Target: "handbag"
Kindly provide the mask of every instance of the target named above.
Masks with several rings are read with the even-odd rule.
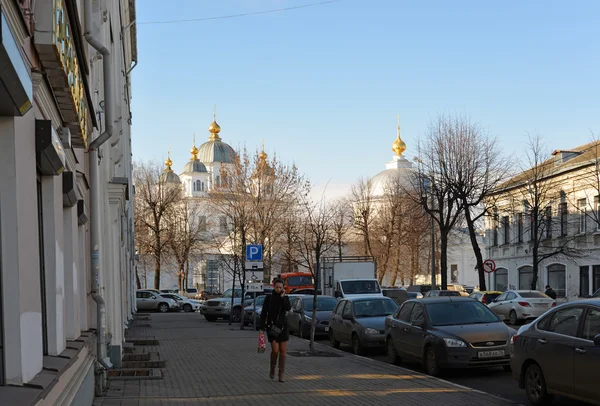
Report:
[[[278,326],[274,324],[276,322],[274,321],[279,321],[279,318],[281,314],[281,308],[280,308],[276,319],[274,319],[273,324],[269,326],[268,330],[268,334],[272,337],[274,338],[278,338],[281,333],[283,332],[283,328]],[[273,303],[271,299],[270,301],[270,312],[268,313],[271,313],[272,309],[272,305]]]

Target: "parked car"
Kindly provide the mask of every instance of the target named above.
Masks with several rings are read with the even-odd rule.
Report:
[[[447,288],[446,290],[450,291],[454,291],[458,292],[460,296],[468,296],[469,294],[465,289],[463,285],[457,284],[447,284]]]
[[[433,297],[448,296],[456,296],[454,297],[462,296],[459,291],[447,290],[431,290],[422,295],[425,298]]]
[[[245,294],[244,304],[241,299],[242,289],[228,289],[221,297],[208,300],[204,302],[200,309],[200,311],[207,321],[213,322],[220,318],[225,319],[229,319],[231,317],[233,322],[240,322],[242,309],[252,302],[253,299],[251,294]],[[232,306],[232,295],[233,297],[233,309]]]
[[[292,303],[292,308],[287,318],[288,326],[290,333],[296,333],[302,338],[309,337],[310,333],[313,313],[314,296],[305,296],[295,298]],[[336,306],[338,301],[335,297],[321,295],[317,297],[315,335],[327,335],[329,330],[329,322],[332,311]]]
[[[383,288],[382,291],[383,295],[392,299],[399,305],[400,305],[405,301],[410,299],[409,292],[402,288]]]
[[[415,292],[407,291],[410,300],[411,299],[418,299],[423,298],[423,294],[419,293],[420,292]]]
[[[331,315],[329,329],[329,338],[331,345],[335,348],[339,348],[340,344],[342,343],[351,345],[355,354],[362,354],[366,348],[380,347],[383,348],[385,344],[385,321],[386,317],[394,313],[398,307],[397,303],[388,297],[380,296],[355,296],[340,300]]]
[[[169,298],[174,300],[177,304],[180,309],[186,312],[194,312],[200,309],[202,303],[200,300],[192,299],[187,298],[175,293],[164,293],[160,296]]]
[[[502,320],[508,320],[510,325],[516,325],[527,320],[532,320],[538,317],[554,306],[556,306],[556,301],[543,293],[538,291],[526,290],[508,290],[496,298],[493,302],[488,305],[490,309],[496,313]]]
[[[508,369],[510,360],[509,343],[515,332],[487,307],[479,302],[468,297],[454,296],[452,297],[437,297],[426,299],[410,300],[406,302],[390,317],[386,319],[385,326],[386,352],[391,363],[398,363],[403,359],[420,361],[429,375],[436,376],[440,375],[444,369],[457,368],[489,367],[502,366]]]
[[[473,299],[477,300],[483,304],[489,305],[491,303],[499,296],[504,292],[496,291],[478,291],[470,294],[469,297],[473,298]]]
[[[170,310],[177,310],[178,308],[177,303],[172,299],[163,296],[159,294],[152,290],[137,290],[136,293],[136,306],[138,310],[155,310],[164,313],[168,312]]]
[[[518,381],[520,387],[524,389],[529,400],[534,405],[550,404],[553,395],[565,396],[600,406],[600,389],[597,372],[600,361],[600,299],[588,299],[567,303],[551,309],[528,325],[522,326],[512,340],[513,352],[511,363],[514,378]]]
[[[178,293],[178,289],[176,288],[172,288],[174,289],[160,289],[160,290],[161,295],[163,293]]]
[[[266,294],[260,294],[253,299],[244,309],[245,314],[244,319],[245,324],[249,325],[253,325],[255,321],[256,321],[256,328],[260,327],[259,326],[260,320],[260,315],[262,310],[262,306],[266,297]],[[254,318],[255,311],[256,313],[256,320]]]
[[[424,295],[427,291],[432,290],[432,285],[430,284],[424,284],[420,285],[410,285],[407,289],[408,292],[417,292],[423,295],[423,293]],[[437,286],[433,289],[439,290],[441,290],[441,286],[439,285],[435,285]]]

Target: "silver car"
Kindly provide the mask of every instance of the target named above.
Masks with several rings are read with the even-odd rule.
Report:
[[[165,313],[170,310],[174,310],[178,309],[177,303],[172,299],[168,298],[149,290],[138,290],[136,293],[136,306],[138,310],[156,310],[160,312]]]
[[[508,290],[496,298],[488,307],[502,319],[512,325],[516,325],[527,320],[532,320],[540,316],[552,307],[556,306],[556,301],[543,293],[538,291],[526,290]]]
[[[182,310],[186,312],[194,312],[199,310],[201,306],[202,302],[199,300],[186,298],[178,294],[172,293],[162,293],[161,296],[172,299],[176,302],[178,307]]]

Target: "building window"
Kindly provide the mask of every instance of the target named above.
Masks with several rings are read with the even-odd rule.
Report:
[[[581,297],[586,297],[590,295],[589,272],[589,266],[580,266],[579,278],[580,282],[579,295]]]
[[[530,266],[523,266],[525,267],[521,267],[518,271],[519,275],[519,289],[524,290],[530,290],[532,285],[533,277],[533,268]]]
[[[546,238],[552,238],[552,210],[551,206],[547,206],[545,210],[545,232]]]
[[[586,231],[586,226],[587,208],[587,204],[586,199],[579,199],[577,202],[578,207],[579,211],[579,223],[578,221],[579,229],[579,233],[585,233]]]
[[[559,264],[555,264],[548,267],[548,283],[555,291],[558,297],[566,297],[566,270],[564,265]]]
[[[220,186],[221,182],[220,181],[220,176],[218,175],[217,174],[215,182],[216,186]]]
[[[593,267],[592,284],[592,288],[594,294],[599,288],[600,290],[600,265],[594,265]]]
[[[518,242],[521,243],[523,242],[523,213],[518,213],[517,216],[517,226]]]
[[[458,283],[458,273],[457,264],[451,264],[451,283]]]
[[[595,212],[594,213],[594,217],[596,224],[596,230],[600,232],[600,195],[599,197],[598,195],[594,197],[594,208]]]
[[[502,224],[504,235],[504,244],[509,244],[510,242],[510,226],[509,217],[505,215],[502,219]]]
[[[223,236],[223,234],[227,234],[228,230],[227,219],[225,216],[221,216],[220,219],[220,232]]]
[[[200,191],[202,190],[201,187],[201,182],[202,181],[198,180],[194,183],[196,183],[196,191]]]
[[[493,246],[498,246],[498,214],[496,210],[495,209],[493,216]]]
[[[498,268],[494,274],[495,276],[495,290],[500,291],[504,291],[508,289],[508,270],[504,268]]]
[[[567,226],[568,214],[568,210],[567,203],[561,203],[560,206],[560,218],[561,236],[567,236],[567,230],[568,230]]]

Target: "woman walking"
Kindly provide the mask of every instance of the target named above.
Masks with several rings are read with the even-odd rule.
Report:
[[[273,281],[274,292],[266,297],[262,307],[260,329],[267,334],[267,338],[271,345],[270,364],[270,370],[269,375],[271,379],[275,379],[275,372],[278,360],[279,358],[279,382],[284,382],[287,343],[289,340],[289,332],[287,324],[287,313],[291,308],[289,298],[285,293],[283,281],[278,278]]]

